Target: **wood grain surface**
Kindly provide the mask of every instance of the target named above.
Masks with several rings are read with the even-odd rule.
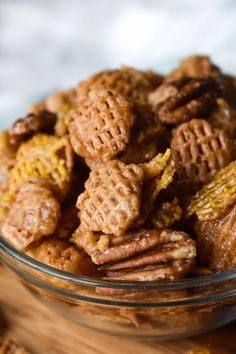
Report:
[[[103,334],[81,327],[66,320],[53,313],[42,305],[30,294],[24,288],[18,281],[12,273],[0,266],[0,308],[7,320],[8,325],[6,331],[15,341],[24,346],[34,354],[135,354],[182,354],[191,349],[204,345],[210,345],[230,350],[231,354],[236,354],[236,323],[233,323],[219,330],[200,336],[184,340],[160,342],[155,341],[149,342],[141,342],[137,340],[115,337]]]

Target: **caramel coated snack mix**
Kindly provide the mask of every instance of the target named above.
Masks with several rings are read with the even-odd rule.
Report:
[[[70,89],[50,94],[46,99],[31,106],[25,116],[19,119],[6,131],[0,133],[0,170],[5,179],[1,182],[0,205],[0,233],[12,246],[43,263],[66,272],[111,280],[148,282],[174,281],[202,273],[196,270],[207,269],[207,274],[236,267],[236,98],[235,78],[224,74],[208,57],[193,56],[183,60],[180,66],[166,76],[150,71],[143,71],[128,67],[96,73]]]

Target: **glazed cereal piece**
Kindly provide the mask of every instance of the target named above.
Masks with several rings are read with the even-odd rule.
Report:
[[[73,164],[73,154],[68,137],[61,138],[44,134],[36,134],[35,136],[25,143],[21,144],[16,157],[16,163],[11,172],[10,187],[12,195],[19,185],[28,181],[42,180],[51,185],[56,194],[59,199],[63,199],[68,192],[70,186]]]
[[[130,132],[135,120],[131,103],[123,96],[108,90],[92,90],[87,97],[81,100],[76,110],[69,112],[66,118],[66,123],[68,127],[71,143],[75,153],[83,157],[91,159],[99,159],[105,162],[106,161],[110,160],[121,151],[125,150],[126,146],[129,142]]]
[[[184,78],[177,81],[163,84],[165,86],[160,86],[155,94],[157,103],[154,102],[154,98],[152,97],[153,108],[158,118],[166,125],[176,125],[190,120],[193,118],[198,118],[207,117],[216,105],[216,100],[219,95],[221,95],[221,89],[219,83],[213,79],[209,78],[202,79]],[[166,97],[164,100],[163,96]]]
[[[33,247],[26,254],[48,265],[61,270],[75,274],[86,275],[91,276],[97,273],[96,267],[86,255],[80,250],[75,246],[71,244],[67,241],[53,237],[41,240],[40,244]]]
[[[9,176],[10,172],[15,164],[16,152],[15,148],[10,144],[9,137],[9,133],[6,131],[1,131],[0,134],[0,175],[7,176]]]
[[[232,152],[229,139],[223,131],[218,129],[214,129],[206,120],[194,119],[189,122],[181,125],[173,132],[173,137],[171,143],[171,148],[173,160],[177,171],[177,178],[183,184],[191,186],[196,191],[203,184],[207,183],[212,180],[216,173],[225,166],[232,160]]]
[[[206,185],[191,198],[188,204],[187,209],[187,217],[191,217],[195,213],[200,221],[204,221],[215,220],[224,215],[225,212],[233,205],[236,200],[236,161],[233,161],[227,166],[218,172],[212,182],[211,182]]]
[[[50,190],[43,186],[31,183],[26,183],[21,185],[19,190],[14,197],[9,209],[7,217],[1,228],[1,231],[4,238],[16,248],[22,250],[29,246],[32,242],[41,238],[52,234],[56,228],[58,220],[60,216],[60,206],[57,200],[53,196]]]
[[[153,210],[154,209],[156,200],[160,192],[166,189],[173,182],[175,173],[175,168],[170,162],[171,152],[168,148],[164,154],[158,154],[157,156],[147,163],[142,164],[138,165],[143,168],[144,172],[144,183],[142,189],[142,197],[140,213],[139,217],[136,221],[134,225],[136,227],[144,224]]]
[[[222,271],[236,267],[236,204],[234,204],[223,216],[216,219],[217,220],[201,221],[197,221],[195,224],[195,229],[198,252],[199,257],[202,264],[208,266],[215,271]]]
[[[46,110],[41,110],[40,112],[33,114],[34,113],[29,114],[24,118],[16,120],[9,130],[9,138],[10,144],[18,147],[23,141],[27,140],[37,133],[42,132],[49,134],[53,134],[55,124],[57,120],[57,116],[54,114]]]
[[[172,202],[167,202],[163,203],[160,205],[156,206],[151,216],[151,221],[152,225],[156,228],[170,227],[176,223],[177,222],[181,220],[183,212],[182,209],[179,204],[177,198],[174,198]]]
[[[162,76],[151,71],[142,71],[129,67],[125,66],[120,69],[103,71],[91,76],[86,80],[79,83],[77,87],[77,95],[79,100],[82,99],[89,94],[90,91],[99,87],[106,89],[110,89],[115,91],[119,94],[123,95],[128,98],[143,101],[147,101],[148,94],[161,84],[163,78]]]
[[[223,76],[219,68],[211,61],[210,57],[206,56],[194,55],[186,58],[181,61],[180,66],[176,69],[173,70],[170,74],[166,76],[165,81],[169,82],[171,81],[180,79],[184,77],[203,78],[211,77],[219,81],[221,81]]]
[[[236,137],[236,110],[229,105],[224,99],[220,98],[217,101],[217,105],[216,107],[208,119],[208,122],[215,128],[223,130],[230,138],[235,139]]]
[[[74,89],[70,89],[70,90],[55,92],[48,96],[45,102],[45,105],[48,111],[55,113],[59,113],[64,106],[74,106],[72,105],[76,104],[76,92]]]
[[[98,245],[99,239],[99,235],[102,233],[96,233],[83,228],[84,227],[80,225],[75,231],[72,236],[71,241],[74,243],[88,255],[91,256],[92,252],[95,250],[99,249]],[[108,245],[109,247],[110,241],[110,240],[109,240]]]
[[[104,253],[97,250],[92,253],[92,260],[97,264],[104,265],[100,268],[107,274],[106,279],[141,281],[173,280],[182,278],[189,273],[195,264],[196,258],[196,250],[195,243],[187,234],[167,229],[153,229],[149,230],[142,229],[130,231],[121,238],[120,242],[108,248]]]
[[[91,231],[119,235],[125,232],[133,223],[139,215],[140,209],[142,184],[144,177],[144,173],[142,168],[134,164],[126,165],[122,162],[113,160],[103,164],[101,168],[93,170],[85,184],[85,191],[79,197],[77,203],[77,208],[80,209],[80,221],[84,229]]]
[[[0,336],[0,353],[3,354],[31,354],[27,351],[21,346],[15,343],[15,342],[8,338],[3,336]]]

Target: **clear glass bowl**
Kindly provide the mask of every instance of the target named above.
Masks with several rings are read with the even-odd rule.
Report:
[[[111,281],[75,275],[58,270],[37,261],[16,250],[0,237],[0,260],[17,275],[20,280],[29,291],[43,303],[53,310],[70,320],[91,328],[115,335],[129,336],[144,339],[171,339],[190,336],[211,330],[226,324],[236,319],[236,269],[212,275],[170,282],[141,282]]]

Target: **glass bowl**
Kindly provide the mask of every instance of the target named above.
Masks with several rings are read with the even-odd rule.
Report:
[[[16,250],[0,237],[0,260],[15,273],[26,288],[45,305],[66,318],[77,323],[109,334],[136,337],[142,339],[173,339],[203,333],[226,324],[236,319],[236,269],[212,275],[208,275],[179,281],[165,282],[140,282],[112,281],[75,275],[53,268],[35,260]]]

